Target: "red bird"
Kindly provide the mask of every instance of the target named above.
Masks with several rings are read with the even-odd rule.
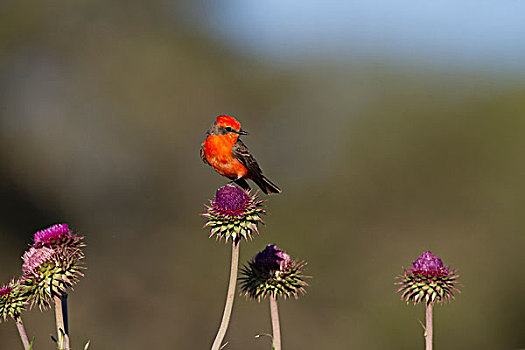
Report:
[[[201,145],[200,154],[203,162],[211,166],[220,174],[232,180],[245,190],[251,189],[245,179],[253,180],[261,189],[266,194],[282,192],[279,188],[263,175],[261,170],[256,160],[252,155],[244,143],[239,139],[239,135],[247,135],[248,133],[241,129],[241,125],[237,119],[229,115],[219,115],[216,120],[207,131],[205,140]]]

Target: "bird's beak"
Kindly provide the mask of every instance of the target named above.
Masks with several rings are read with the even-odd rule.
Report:
[[[242,129],[240,129],[240,130],[235,133],[238,133],[240,135],[248,135],[248,132]]]

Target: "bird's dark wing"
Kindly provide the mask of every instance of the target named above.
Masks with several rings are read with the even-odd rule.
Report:
[[[253,157],[245,144],[239,139],[234,145],[232,151],[234,155],[248,170],[248,177],[253,178],[258,178],[262,175],[262,171],[254,157]]]
[[[210,165],[207,160],[205,156],[204,147],[205,143],[203,142],[201,145],[200,151],[200,155],[202,160],[205,164]]]
[[[256,160],[251,154],[245,144],[239,139],[234,145],[232,149],[233,154],[237,160],[239,160],[248,170],[246,178],[253,180],[261,189],[265,194],[275,193],[279,193],[282,191],[280,189],[263,175],[261,170]],[[244,178],[234,180],[236,183],[245,189],[250,189]]]

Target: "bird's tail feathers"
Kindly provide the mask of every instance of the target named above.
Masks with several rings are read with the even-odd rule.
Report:
[[[263,175],[261,175],[261,176],[255,179],[254,180],[254,181],[261,189],[265,194],[277,193],[281,193],[282,192],[280,188],[276,185],[274,184],[267,178]]]

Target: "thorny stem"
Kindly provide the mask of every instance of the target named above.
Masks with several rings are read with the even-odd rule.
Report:
[[[22,342],[25,350],[29,350],[30,348],[30,344],[26,333],[25,328],[22,321],[20,317],[16,318],[16,325]]]
[[[278,310],[277,297],[272,295],[270,298],[270,310],[271,314],[272,326],[273,349],[277,350],[281,350],[281,339],[279,319],[279,314]]]
[[[235,293],[237,277],[238,268],[239,252],[239,242],[234,241],[232,245],[232,260],[231,265],[229,285],[227,295],[225,307],[221,323],[217,334],[212,346],[212,350],[219,350],[226,333],[230,319],[231,314],[232,310]]]
[[[55,311],[56,323],[58,339],[58,350],[70,350],[69,341],[68,317],[67,306],[67,293],[64,292],[59,295],[54,295]]]
[[[425,336],[426,350],[432,350],[433,346],[433,311],[433,307],[432,303],[431,303],[426,306],[426,319]]]

